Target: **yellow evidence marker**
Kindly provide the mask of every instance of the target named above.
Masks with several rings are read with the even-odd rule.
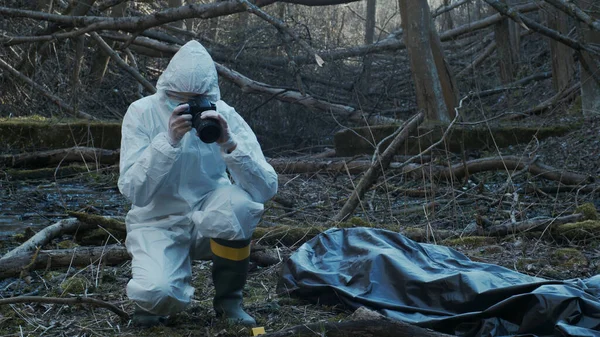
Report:
[[[264,327],[255,327],[257,328],[252,328],[252,336],[256,336],[266,334],[265,329]]]

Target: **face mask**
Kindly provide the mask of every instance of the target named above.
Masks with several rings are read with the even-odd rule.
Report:
[[[170,112],[171,112],[181,103],[179,102],[174,100],[167,97],[165,100],[165,103]]]

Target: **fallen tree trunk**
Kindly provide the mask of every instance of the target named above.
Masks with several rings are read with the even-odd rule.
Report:
[[[567,216],[552,218],[536,218],[514,223],[509,222],[502,224],[489,227],[482,230],[484,235],[493,236],[502,236],[530,231],[538,231],[543,230],[548,226],[556,226],[568,223],[572,223],[580,221],[584,219],[584,215],[580,214],[567,215]]]
[[[72,249],[44,250],[37,252],[28,252],[23,254],[15,255],[8,259],[0,259],[0,279],[18,276],[31,270],[48,269],[53,269],[71,266],[76,267],[88,266],[93,263],[102,263],[108,265],[117,265],[130,259],[125,247],[117,245],[108,245],[100,247],[77,247]]]
[[[514,156],[506,156],[504,157],[497,157],[476,159],[465,163],[456,164],[449,167],[428,165],[408,164],[402,169],[406,173],[416,173],[421,176],[443,179],[459,179],[469,174],[488,171],[509,170],[521,170],[527,168],[528,172],[535,175],[551,180],[558,181],[566,185],[577,185],[592,181],[594,179],[590,176],[555,168],[541,163],[528,163],[525,158]]]
[[[88,226],[80,223],[74,218],[67,218],[45,228],[37,233],[24,243],[16,248],[10,251],[0,258],[0,266],[1,263],[13,258],[18,255],[34,251],[39,247],[43,246],[49,242],[54,238],[66,233],[74,232],[77,228]]]
[[[97,228],[113,229],[125,232],[126,228],[123,222],[101,216],[78,212],[69,212],[69,215],[74,217],[61,220],[55,224],[46,227],[37,233],[18,247],[10,251],[0,258],[0,263],[19,255],[34,251],[50,242],[51,240],[64,234],[73,233],[77,231],[84,231]]]
[[[108,165],[118,164],[119,160],[119,150],[111,150],[87,147],[73,147],[68,148],[36,152],[7,155],[0,155],[0,166],[16,168],[36,168],[49,167],[54,165],[81,162],[90,162]],[[353,175],[366,171],[371,165],[371,161],[363,159],[355,159],[348,157],[333,157],[330,159],[323,159],[335,154],[335,150],[331,150],[317,155],[308,157],[287,159],[283,158],[276,158],[268,159],[268,161],[278,173],[283,174],[312,173],[320,171],[335,172],[333,171],[345,172],[345,165]],[[425,156],[413,160],[419,162],[430,161],[430,156]],[[406,160],[409,156],[395,156],[393,160]],[[390,164],[390,168],[398,168],[400,163],[394,162]]]
[[[30,153],[26,153],[11,155],[0,155],[0,166],[13,167],[23,167],[36,168],[59,164],[65,164],[75,162],[89,162],[112,165],[119,162],[119,150],[110,150],[87,147],[71,147],[73,148],[60,149],[45,151]]]
[[[40,167],[62,163],[68,163],[86,161],[103,164],[113,164],[119,161],[119,150],[108,150],[84,147],[71,148],[13,155],[0,155],[0,165],[12,167]],[[514,156],[501,157],[482,158],[455,165],[450,167],[413,164],[404,165],[398,162],[391,162],[387,167],[391,169],[402,169],[406,173],[420,172],[428,177],[432,176],[442,179],[448,179],[452,177],[459,179],[469,174],[488,171],[505,170],[522,170],[527,164],[522,158]],[[372,162],[367,160],[353,160],[349,158],[332,158],[328,160],[310,159],[282,159],[278,158],[267,160],[279,174],[290,174],[322,172],[346,172],[346,168],[352,174],[357,174],[366,171],[372,166]],[[577,185],[592,181],[592,177],[574,172],[557,169],[541,163],[533,163],[528,165],[529,172],[547,179],[558,181],[566,185]]]
[[[9,259],[0,259],[0,280],[11,277],[21,276],[32,270],[47,269],[56,269],[70,267],[85,267],[91,264],[96,264],[100,263],[111,266],[117,265],[127,261],[131,258],[127,251],[126,247],[116,244],[112,245],[87,247],[78,247],[70,249],[45,250],[35,251],[22,251],[20,254],[11,256]],[[260,266],[266,267],[281,262],[280,258],[271,252],[265,251],[264,247],[256,247],[253,245],[250,257],[250,260]],[[287,258],[288,254],[280,254],[281,259]]]

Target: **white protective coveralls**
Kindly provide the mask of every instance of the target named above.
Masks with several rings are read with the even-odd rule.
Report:
[[[174,56],[158,81],[156,94],[138,100],[131,104],[123,120],[118,188],[133,204],[126,217],[127,235],[126,246],[132,257],[132,277],[127,286],[127,295],[143,309],[155,315],[168,315],[182,310],[189,304],[194,291],[191,285],[191,259],[210,258],[209,238],[241,240],[250,238],[263,212],[263,203],[274,196],[277,190],[277,174],[266,161],[255,135],[248,125],[234,109],[221,100],[215,64],[205,48],[199,42],[191,41],[184,45]],[[205,144],[196,136],[194,128],[186,134],[175,148],[168,141],[168,120],[176,104],[168,99],[165,90],[202,94],[216,104],[217,110],[228,123],[231,135],[238,145],[230,154],[221,151],[217,143]],[[226,168],[230,171],[234,184],[228,179]]]

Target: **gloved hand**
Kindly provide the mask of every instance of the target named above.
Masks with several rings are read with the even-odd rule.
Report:
[[[168,134],[169,144],[174,147],[178,146],[179,143],[185,134],[191,130],[192,126],[191,120],[193,115],[189,114],[185,114],[179,115],[180,113],[185,111],[189,108],[189,104],[184,104],[176,107],[173,111],[169,119],[168,126]]]
[[[221,114],[214,110],[207,110],[202,113],[201,116],[202,119],[211,118],[216,119],[219,123],[221,127],[221,134],[219,138],[216,142],[225,152],[230,153],[237,147],[237,144],[231,135],[229,130],[227,121],[223,117]]]

